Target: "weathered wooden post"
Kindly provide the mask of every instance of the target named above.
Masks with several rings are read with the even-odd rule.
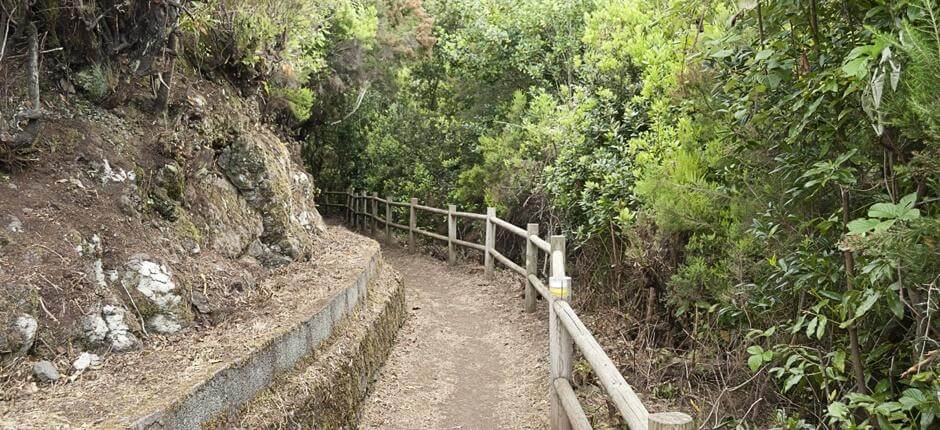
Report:
[[[364,231],[364,221],[363,217],[365,201],[364,197],[366,192],[360,191],[357,198],[356,228],[360,231]]]
[[[527,223],[526,253],[526,269],[525,292],[525,311],[530,313],[536,311],[536,305],[537,293],[533,284],[528,278],[531,275],[536,275],[538,263],[539,250],[531,239],[531,236],[538,236],[539,232],[539,225],[536,223]]]
[[[416,212],[417,198],[411,198],[409,207],[410,211],[409,228],[409,248],[413,253],[415,250],[415,230],[417,225]]]
[[[452,265],[456,262],[456,242],[457,219],[455,215],[454,215],[457,210],[456,205],[450,204],[448,207],[448,263]]]
[[[350,228],[355,229],[356,227],[356,212],[358,207],[357,194],[353,189],[350,196],[350,215],[349,224]]]
[[[559,378],[570,380],[572,371],[573,351],[573,341],[570,334],[564,328],[550,302],[549,307],[549,336],[550,380],[554,381]],[[550,239],[550,253],[551,275],[549,279],[549,287],[552,301],[559,300],[568,301],[571,296],[571,278],[565,275],[565,237],[561,235],[552,235]],[[550,422],[552,430],[570,430],[571,426],[561,400],[552,382],[551,386],[550,409]]]
[[[361,232],[365,232],[367,226],[366,225],[365,212],[366,214],[366,192],[361,190],[359,198],[358,223],[359,229]]]
[[[391,233],[392,214],[391,210],[392,204],[392,199],[391,195],[386,197],[385,214],[385,236],[386,242],[390,244],[392,242]]]
[[[349,186],[346,191],[346,222],[347,226],[350,226],[352,222],[352,201],[353,189]]]
[[[650,414],[648,417],[648,430],[691,430],[695,429],[694,421],[689,415],[679,412],[668,412],[664,413],[660,413]]]
[[[372,194],[372,228],[371,230],[374,237],[377,234],[378,212],[378,195],[375,191]]]
[[[496,209],[488,206],[486,215],[485,232],[485,245],[484,262],[485,276],[492,279],[494,271],[494,258],[492,253],[495,243],[495,225],[492,219],[496,217]]]

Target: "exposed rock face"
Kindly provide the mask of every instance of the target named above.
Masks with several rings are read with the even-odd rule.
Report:
[[[174,333],[180,330],[191,318],[172,278],[169,268],[165,265],[154,262],[148,256],[140,254],[132,257],[128,263],[122,281],[125,287],[138,293],[144,300],[138,300],[136,304],[144,319],[144,323],[147,329],[162,334]]]
[[[201,212],[206,218],[209,230],[209,247],[227,257],[235,259],[240,257],[254,240],[261,235],[263,227],[260,219],[244,199],[239,198],[237,189],[224,178],[214,173],[207,173],[203,176],[197,177],[192,185],[198,190],[198,200],[194,198]]]
[[[125,319],[125,313],[124,309],[111,305],[106,305],[101,310],[86,316],[83,321],[83,334],[85,339],[91,346],[102,347],[109,347],[116,352],[123,352],[133,350],[139,347],[139,341],[131,331]]]
[[[292,260],[303,260],[309,256],[313,229],[322,228],[322,220],[312,204],[312,182],[305,173],[293,167],[289,151],[283,142],[271,135],[262,133],[240,135],[233,143],[223,149],[218,159],[219,167],[247,202],[260,216],[263,229],[260,240],[265,249],[259,252],[256,246],[248,252],[263,256],[268,251],[288,258],[290,260],[256,256],[263,264],[276,267]]]

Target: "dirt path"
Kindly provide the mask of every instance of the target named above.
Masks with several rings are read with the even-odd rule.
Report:
[[[494,281],[487,283],[479,266],[461,265],[453,267],[427,256],[407,254],[396,248],[384,248],[385,260],[397,268],[405,278],[406,292],[412,315],[401,331],[397,344],[374,386],[374,392],[366,401],[361,422],[362,429],[547,429],[548,394],[546,357],[547,351],[547,328],[544,315],[523,313],[520,281],[506,274],[498,274]]]

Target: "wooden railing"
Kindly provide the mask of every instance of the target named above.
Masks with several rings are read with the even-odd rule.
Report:
[[[497,217],[495,208],[488,208],[486,214],[459,212],[454,204],[443,209],[420,205],[414,197],[407,203],[393,201],[391,197],[383,199],[376,194],[355,193],[351,191],[325,191],[323,196],[340,197],[339,201],[317,203],[322,207],[336,208],[344,215],[347,223],[355,228],[376,234],[382,223],[385,240],[391,240],[392,228],[407,231],[409,249],[415,250],[415,234],[446,242],[448,247],[448,262],[453,265],[456,260],[456,246],[464,246],[484,252],[484,270],[487,277],[492,277],[495,260],[526,278],[524,307],[527,312],[535,312],[538,294],[545,299],[549,309],[550,421],[552,429],[591,429],[591,425],[570,383],[574,346],[579,349],[629,428],[633,430],[690,430],[695,427],[692,418],[684,413],[672,412],[650,414],[604,350],[568,303],[571,297],[571,278],[566,275],[565,235],[553,235],[546,241],[540,237],[538,224],[531,223],[524,229]],[[526,240],[526,258],[523,265],[517,264],[495,249],[496,228],[501,228]],[[484,244],[480,244],[457,239],[457,218],[463,218],[485,222]],[[417,227],[418,210],[446,216],[448,235],[443,235]],[[540,252],[546,252],[550,268],[547,287],[537,272]],[[393,207],[408,208],[409,218],[407,225],[394,223]],[[379,214],[379,204],[384,205],[384,220]]]

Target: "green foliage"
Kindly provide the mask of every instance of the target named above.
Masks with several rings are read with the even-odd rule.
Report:
[[[539,0],[431,1],[435,47],[425,55],[408,57],[381,72],[344,138],[322,146],[320,159],[335,160],[317,170],[341,187],[352,185],[400,198],[413,196],[432,203],[453,202],[470,210],[492,205],[516,224],[538,221],[570,234],[572,251],[587,255],[574,267],[592,296],[620,304],[619,314],[642,315],[647,305],[672,318],[656,321],[652,342],[672,339],[676,348],[738,359],[740,383],[763,371],[782,400],[748,417],[756,427],[923,428],[937,425],[936,360],[901,378],[898,374],[938,348],[936,285],[940,272],[940,104],[940,13],[934,0],[871,1],[746,1],[610,0],[555,2]],[[403,39],[388,37],[393,8],[378,5],[377,40],[397,44]],[[747,416],[746,410],[725,410],[727,415]],[[654,302],[637,301],[653,289]],[[709,376],[725,382],[725,373]]]
[[[315,100],[315,96],[312,90],[306,87],[296,88],[268,87],[267,91],[270,98],[282,102],[290,112],[294,120],[299,121],[304,121],[310,117],[312,108]]]

